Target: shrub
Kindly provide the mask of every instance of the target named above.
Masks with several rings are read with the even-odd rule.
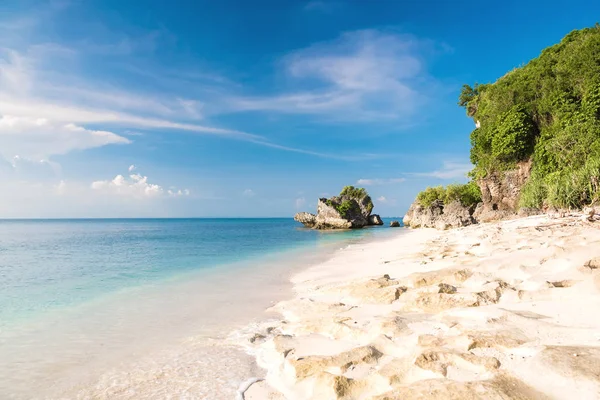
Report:
[[[351,215],[356,215],[361,213],[361,210],[356,201],[350,200],[345,200],[347,201],[343,201],[340,205],[336,207],[337,210],[343,218],[350,218]]]
[[[428,187],[417,195],[417,201],[421,206],[426,207],[430,207],[435,201],[439,200],[443,202],[445,198],[445,190],[441,185],[436,187]]]
[[[366,209],[368,213],[372,213],[371,212],[374,206],[371,198],[367,192],[365,188],[357,188],[353,186],[345,186],[340,193],[340,197],[346,197],[354,199],[360,204],[362,204]]]
[[[475,205],[481,201],[481,193],[479,187],[475,182],[472,181],[466,184],[453,184],[449,185],[445,188],[442,186],[432,187],[428,187],[417,195],[417,202],[424,207],[429,207],[437,201],[441,201],[443,205],[454,201],[458,201],[463,205],[469,207]]]
[[[447,186],[444,200],[445,204],[458,200],[461,204],[468,207],[473,206],[480,202],[481,202],[481,192],[479,186],[474,182],[472,181],[466,184],[452,184]]]
[[[571,32],[561,42],[542,51],[539,57],[530,61],[527,65],[510,71],[492,84],[477,85],[473,88],[465,84],[459,95],[459,103],[479,125],[471,134],[471,160],[475,167],[470,175],[473,179],[482,178],[491,173],[515,168],[517,162],[529,159],[533,160],[531,180],[522,188],[520,206],[539,207],[545,205],[565,208],[582,206],[598,198],[597,172],[600,161],[600,62],[600,24],[593,27]]]

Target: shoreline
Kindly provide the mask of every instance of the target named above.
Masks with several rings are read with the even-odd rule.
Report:
[[[595,257],[600,257],[600,226],[584,222],[579,214],[556,219],[545,215],[476,225],[445,231],[429,229],[403,230],[404,234],[380,241],[355,244],[336,252],[331,259],[300,271],[292,277],[295,297],[278,303],[269,309],[282,316],[278,324],[260,327],[246,349],[266,371],[266,380],[248,384],[242,399],[347,399],[446,398],[450,395],[471,398],[600,398],[600,322],[595,311],[600,309],[600,276],[596,276]]]
[[[228,398],[234,396],[241,380],[249,374],[262,374],[255,362],[238,344],[241,338],[230,335],[242,328],[274,320],[278,315],[264,311],[276,302],[294,295],[290,277],[308,265],[320,264],[343,246],[363,239],[372,240],[380,235],[324,236],[322,241],[304,246],[280,249],[234,263],[197,271],[192,271],[149,284],[117,291],[77,306],[56,310],[42,319],[32,319],[1,335],[4,344],[0,366],[0,392],[11,398],[35,398],[41,393],[47,398],[101,398],[174,395],[185,392],[201,398]]]

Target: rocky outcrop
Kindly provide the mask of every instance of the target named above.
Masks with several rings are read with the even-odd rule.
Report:
[[[372,201],[364,189],[357,189],[353,187],[346,187],[339,196],[335,196],[330,198],[319,198],[317,206],[317,215],[305,212],[297,213],[293,218],[298,222],[302,223],[304,226],[315,229],[352,229],[361,228],[368,225],[383,225],[383,221],[379,215],[371,213],[373,206]]]
[[[403,220],[404,225],[413,228],[425,227],[430,228],[444,229],[455,228],[470,225],[477,222],[473,216],[474,212],[474,207],[464,207],[458,200],[445,205],[438,200],[428,207],[423,207],[417,202],[413,203],[409,209]]]
[[[373,214],[369,216],[368,221],[368,225],[383,225],[383,222],[380,216],[376,214]]]
[[[339,229],[362,228],[368,224],[368,220],[361,212],[361,210],[358,204],[354,199],[348,200],[350,204],[347,211],[343,215],[338,209],[343,202],[335,201],[335,198],[330,199],[322,198],[318,200],[316,222],[314,227],[317,229]]]
[[[400,227],[400,225],[399,221],[393,220],[395,221],[391,221],[390,223],[390,227]]]
[[[515,170],[492,173],[486,177],[479,180],[478,184],[481,190],[482,198],[482,204],[479,206],[474,214],[474,218],[480,222],[488,222],[514,216],[518,213],[518,204],[521,191],[523,186],[529,178],[531,173],[532,161],[520,162]]]
[[[301,213],[297,213],[294,217],[294,220],[301,223],[305,226],[311,228],[315,226],[316,222],[316,216],[313,214],[306,212],[299,212]]]

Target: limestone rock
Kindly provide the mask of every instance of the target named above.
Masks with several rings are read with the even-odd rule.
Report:
[[[445,283],[441,283],[437,286],[439,286],[439,292],[437,293],[443,293],[452,294],[456,293],[457,289],[456,287]]]
[[[584,267],[589,269],[592,270],[599,269],[600,267],[600,257],[596,257],[596,258],[591,259],[586,262],[585,261]]]
[[[442,202],[438,200],[428,207],[423,207],[417,202],[413,203],[404,217],[403,221],[405,226],[413,228],[426,227],[430,227],[442,230],[450,228],[462,227],[476,223],[476,221],[473,217],[474,207],[464,207],[459,201],[454,201],[446,205]]]
[[[474,216],[477,221],[482,222],[487,222],[506,218],[517,214],[519,197],[522,188],[530,176],[532,164],[531,161],[519,163],[516,169],[500,173],[493,173],[478,181],[479,186],[482,194],[482,207],[478,209]]]
[[[328,204],[328,199],[322,198],[318,200],[317,210],[317,214],[314,227],[318,229],[346,229],[362,227],[368,223],[359,211],[347,216],[343,217],[336,208]],[[358,204],[356,204],[357,209],[358,211]]]
[[[323,371],[329,368],[340,368],[341,372],[345,372],[351,367],[360,364],[373,364],[384,355],[373,346],[363,346],[332,356],[310,356],[293,359],[288,360],[294,369],[297,380],[304,379],[313,376],[318,375]]]
[[[399,221],[393,220],[395,221],[391,221],[390,223],[390,227],[400,227],[400,225]]]
[[[345,196],[335,196],[329,199],[325,198],[320,198],[317,205],[317,215],[304,212],[298,213],[295,215],[294,219],[308,227],[316,229],[346,229],[361,228],[371,223],[376,224],[382,224],[381,218],[377,215],[371,216],[369,205],[370,199],[367,195],[359,200]]]
[[[368,225],[383,225],[383,222],[380,216],[376,214],[371,214],[368,219]]]
[[[440,374],[446,377],[448,367],[455,364],[461,360],[463,360],[471,364],[475,367],[481,367],[485,370],[490,371],[495,371],[500,367],[500,363],[496,358],[492,357],[479,356],[469,353],[462,353],[446,350],[430,350],[419,355],[415,361],[415,365],[423,369],[429,370]]]
[[[337,288],[337,290],[363,302],[370,304],[389,304],[398,299],[407,289],[405,286],[399,286],[399,282],[395,279],[391,279],[388,275],[384,275],[383,277],[362,282],[353,283]]]
[[[311,228],[315,226],[316,222],[316,216],[313,214],[306,212],[299,212],[294,216],[294,220],[301,223],[306,227]]]

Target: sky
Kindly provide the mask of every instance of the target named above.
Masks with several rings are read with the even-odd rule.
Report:
[[[428,186],[465,182],[469,169],[469,135],[475,126],[456,103],[462,84],[493,82],[513,68],[523,65],[572,30],[592,26],[600,12],[600,1],[413,1],[171,0],[4,0],[0,2],[0,218],[193,217],[290,217],[298,211],[315,211],[317,199],[337,194],[345,184],[366,187],[374,200],[376,214],[402,217],[418,192]]]

